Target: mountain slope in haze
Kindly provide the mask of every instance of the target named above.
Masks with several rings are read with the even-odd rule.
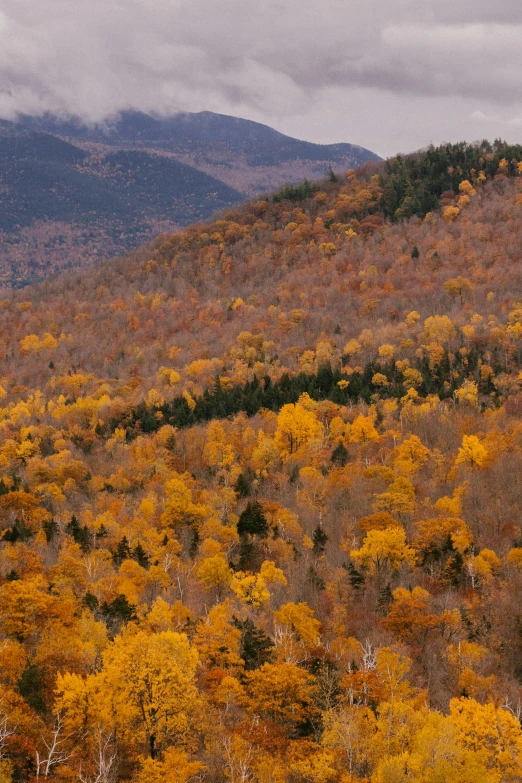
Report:
[[[272,189],[285,182],[294,182],[304,177],[323,176],[329,166],[343,171],[377,157],[366,150],[347,144],[321,146],[298,141],[257,123],[205,112],[160,119],[129,111],[111,125],[88,127],[70,119],[20,117],[20,123],[2,122],[0,132],[0,228],[2,241],[0,252],[0,283],[17,285],[35,277],[43,277],[64,267],[78,266],[100,258],[116,255],[142,244],[159,233],[203,219],[257,191]]]
[[[371,783],[400,782],[509,783],[520,780],[522,676],[521,606],[522,574],[522,147],[493,144],[447,146],[388,162],[384,175],[371,165],[338,178],[290,188],[228,210],[219,218],[166,236],[125,257],[8,293],[0,303],[0,722],[7,732],[0,772],[14,783],[38,778],[36,764],[59,742],[48,781],[97,780],[130,783],[197,778],[203,783],[246,780],[256,783]]]
[[[95,161],[85,151],[50,134],[14,129],[4,126],[0,139],[0,159],[3,190],[0,217],[0,230],[7,233],[31,225],[34,221],[43,219],[86,223],[108,226],[115,220],[132,233],[135,227],[153,218],[184,224],[196,221],[217,209],[241,199],[242,195],[205,174],[169,158],[162,158],[139,151],[112,151]]]
[[[243,200],[242,194],[203,172],[169,157],[140,150],[126,150],[110,147],[86,150],[50,134],[26,129],[11,123],[2,123],[0,127],[0,230],[2,238],[0,257],[1,280],[4,284],[15,283],[36,276],[44,276],[57,269],[117,254],[143,243],[162,231],[203,219],[218,210]]]
[[[179,160],[203,170],[248,195],[254,195],[259,191],[275,189],[285,182],[295,182],[303,178],[315,179],[323,176],[329,167],[337,171],[355,168],[370,160],[379,160],[377,155],[359,146],[345,143],[320,145],[291,138],[265,125],[247,120],[211,112],[183,113],[164,118],[153,117],[139,112],[124,112],[111,123],[90,127],[74,119],[64,120],[51,116],[36,118],[21,118],[21,122],[29,127],[73,140],[160,150],[170,152]]]

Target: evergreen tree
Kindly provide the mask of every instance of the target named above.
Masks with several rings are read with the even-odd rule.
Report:
[[[44,522],[43,527],[46,538],[47,543],[51,543],[55,535],[58,530],[58,525],[54,519],[51,519]]]
[[[27,659],[25,667],[17,683],[17,691],[23,698],[31,708],[41,715],[46,712],[47,708],[45,700],[45,683],[43,674],[38,666],[34,663]]]
[[[244,622],[234,617],[234,624],[242,633],[241,638],[240,655],[245,663],[245,670],[250,671],[255,670],[272,659],[274,644],[270,638],[260,629],[255,626],[252,620],[248,617]]]
[[[347,463],[348,459],[348,451],[341,441],[335,448],[332,453],[331,458],[332,463],[340,467],[344,467]]]
[[[313,552],[316,557],[318,557],[324,553],[326,545],[328,541],[328,537],[320,524],[315,529],[313,535]]]
[[[122,539],[118,544],[116,550],[113,554],[113,560],[116,565],[120,566],[123,560],[131,557],[131,552],[128,540],[124,535]]]
[[[239,475],[234,488],[240,498],[245,498],[249,496],[251,492],[251,489],[254,476],[253,476],[252,472],[247,470],[248,471],[244,471]]]
[[[66,533],[72,536],[75,542],[79,544],[83,552],[87,553],[91,547],[91,538],[89,530],[86,526],[81,527],[75,515],[72,515],[70,522],[65,526]]]
[[[263,509],[258,501],[248,502],[245,509],[241,514],[237,526],[237,531],[239,535],[255,535],[261,538],[267,538],[269,531],[268,523],[263,513]]]
[[[140,566],[148,570],[150,563],[150,557],[146,553],[143,547],[139,541],[132,553],[132,558],[137,561]]]

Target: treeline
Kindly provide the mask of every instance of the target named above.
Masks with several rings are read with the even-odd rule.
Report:
[[[236,384],[228,388],[223,386],[219,378],[203,394],[193,399],[180,395],[153,409],[144,401],[120,416],[111,418],[107,425],[98,425],[97,433],[108,437],[116,427],[125,427],[127,438],[131,439],[140,433],[153,433],[166,424],[180,428],[188,427],[215,419],[224,419],[242,412],[252,417],[262,409],[278,412],[285,404],[295,404],[303,393],[315,401],[329,400],[339,406],[361,402],[369,404],[376,396],[380,399],[403,398],[411,387],[421,399],[434,394],[441,399],[451,398],[466,378],[471,377],[477,381],[478,392],[482,395],[498,395],[491,375],[481,376],[479,369],[485,358],[482,351],[474,349],[453,353],[445,350],[437,362],[437,367],[429,366],[434,360],[428,355],[418,358],[413,368],[418,374],[414,383],[407,381],[395,362],[369,361],[361,371],[355,370],[348,375],[340,368],[333,369],[329,364],[320,367],[316,373],[301,372],[293,376],[286,373],[275,383],[268,375],[261,379],[255,377],[243,385]],[[490,351],[488,362],[494,373],[503,372],[500,354],[492,356]]]
[[[364,165],[358,172],[362,174],[379,172],[382,194],[376,205],[369,212],[376,212],[393,222],[414,216],[423,217],[429,212],[439,208],[441,197],[450,200],[458,195],[460,183],[464,180],[476,184],[487,178],[491,179],[499,173],[506,175],[515,175],[520,172],[518,164],[522,156],[522,145],[510,145],[499,139],[492,143],[486,140],[473,144],[464,142],[430,147],[424,151],[408,155],[398,155],[381,164],[372,163]],[[272,199],[276,204],[284,201],[299,202],[313,198],[319,188],[317,184],[304,180],[301,184],[284,186],[273,195]],[[337,179],[331,174],[330,181],[335,183]]]
[[[320,189],[317,183],[312,183],[305,178],[302,183],[293,185],[291,184],[282,186],[273,196],[272,199],[275,203],[279,203],[283,201],[291,201],[298,202],[313,197],[315,193]]]
[[[476,183],[481,171],[489,179],[497,174],[500,168],[506,175],[518,173],[518,162],[522,155],[522,145],[509,145],[501,140],[497,140],[492,144],[486,140],[476,144],[463,143],[449,144],[429,148],[423,152],[407,156],[399,155],[385,162],[385,171],[381,178],[383,190],[381,205],[383,216],[394,220],[398,220],[412,216],[424,217],[427,213],[439,207],[439,199],[447,192],[449,197],[459,194],[459,184],[464,180]],[[503,160],[505,165],[499,166]]]

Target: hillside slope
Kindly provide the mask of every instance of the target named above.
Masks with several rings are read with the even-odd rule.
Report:
[[[62,123],[55,118],[21,118],[19,123],[0,122],[0,283],[17,286],[31,279],[46,276],[65,267],[77,267],[94,260],[113,256],[134,248],[160,233],[201,220],[257,191],[273,189],[283,183],[326,174],[329,165],[342,171],[377,157],[366,150],[350,145],[316,145],[291,139],[267,127],[240,119],[207,113],[178,116],[161,120],[135,113],[124,114],[113,126],[88,128],[72,121]]]
[[[15,781],[30,780],[55,737],[61,741],[49,777],[54,783],[103,777],[127,783],[174,779],[221,783],[223,778],[261,783],[364,783],[448,781],[455,783],[507,783],[521,779],[522,735],[517,704],[522,700],[520,591],[522,587],[522,429],[522,149],[495,144],[445,146],[407,159],[395,159],[379,174],[372,164],[339,178],[283,190],[222,214],[221,220],[186,228],[124,258],[9,293],[0,304],[1,363],[0,414],[0,722],[8,731],[0,770]]]

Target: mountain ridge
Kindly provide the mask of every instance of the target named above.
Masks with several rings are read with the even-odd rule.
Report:
[[[259,191],[271,190],[285,182],[294,182],[318,173],[322,176],[330,165],[343,169],[362,163],[374,154],[351,145],[319,146],[291,139],[267,127],[249,121],[208,113],[159,120],[136,112],[121,116],[115,129],[86,127],[80,123],[48,117],[38,118],[22,117],[20,123],[0,122],[0,283],[17,286],[65,268],[115,256],[153,239],[155,235],[205,219]]]
[[[380,160],[379,156],[361,146],[348,143],[320,144],[294,138],[280,132],[264,124],[228,115],[207,111],[192,113],[183,112],[165,117],[156,116],[140,112],[128,111],[122,113],[115,119],[102,123],[88,124],[75,117],[61,119],[53,115],[45,115],[41,117],[19,116],[17,121],[25,128],[42,131],[86,141],[105,141],[106,143],[166,141],[175,142],[176,138],[191,141],[216,141],[265,142],[283,141],[296,147],[300,145],[304,149],[348,155],[356,151],[365,157],[361,162],[368,160]]]

